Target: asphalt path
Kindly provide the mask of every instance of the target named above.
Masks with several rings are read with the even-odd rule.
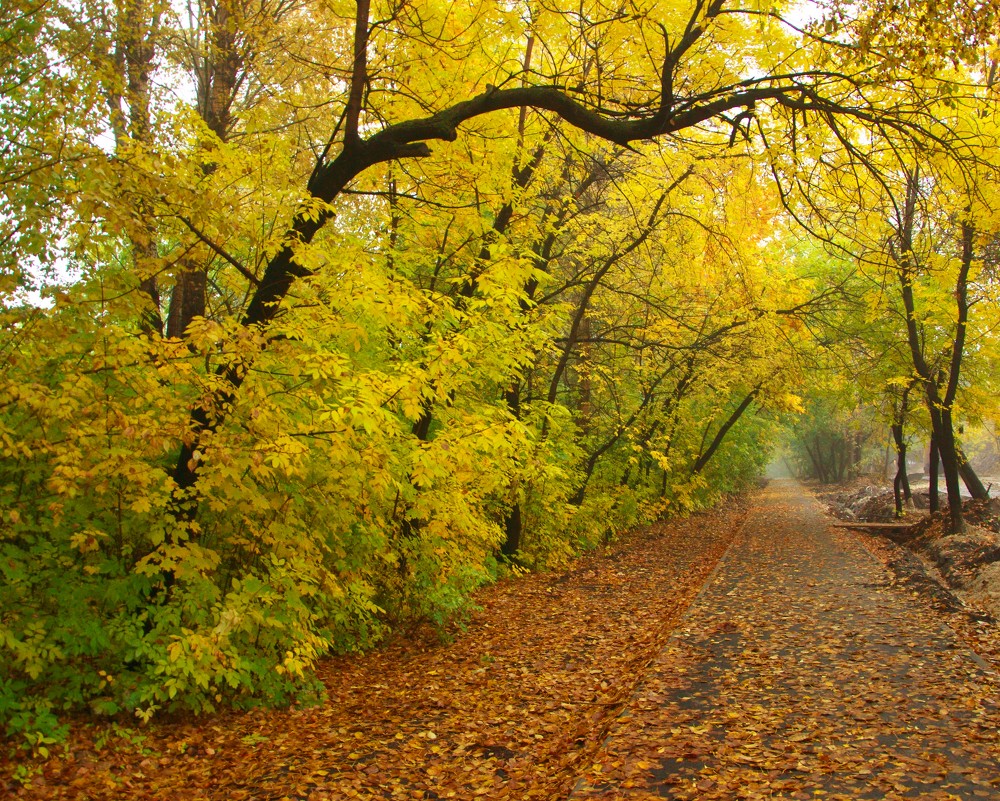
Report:
[[[620,798],[761,799],[765,798],[888,799],[1000,799],[1000,679],[930,608],[890,581],[884,569],[850,532],[833,529],[817,501],[792,480],[772,481],[664,650],[653,663],[572,795],[573,799]]]

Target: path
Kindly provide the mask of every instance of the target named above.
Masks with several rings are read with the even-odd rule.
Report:
[[[571,798],[578,800],[602,798],[797,798],[868,799],[893,798],[957,799],[1000,798],[998,679],[937,617],[887,580],[884,570],[849,533],[831,530],[817,503],[791,481],[774,481],[760,497],[757,508],[667,646],[653,664]]]

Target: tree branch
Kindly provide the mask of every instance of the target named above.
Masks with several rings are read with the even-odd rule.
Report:
[[[259,281],[255,275],[247,268],[237,260],[224,249],[212,240],[199,229],[184,215],[178,215],[178,219],[203,243],[232,266],[245,278],[254,286],[259,286]]]
[[[357,0],[357,8],[355,24],[352,75],[349,95],[345,115],[344,148],[349,148],[359,142],[359,131],[360,115],[364,97],[364,91],[367,80],[367,51],[369,31],[368,26],[370,11],[370,0]]]

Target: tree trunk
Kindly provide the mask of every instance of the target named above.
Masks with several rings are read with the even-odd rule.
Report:
[[[960,447],[956,447],[958,461],[960,474],[963,481],[972,498],[978,500],[989,500],[989,494],[987,489],[972,466],[967,459],[964,453]]]
[[[894,423],[890,426],[897,456],[897,467],[894,482],[894,495],[896,518],[903,517],[903,508],[904,502],[911,502],[912,496],[907,473],[907,446],[904,434],[904,426],[907,418],[909,393],[913,385],[911,381],[902,391],[898,405],[894,405]]]
[[[906,456],[907,448],[903,434],[903,423],[894,423],[891,427],[892,434],[896,449],[897,457],[897,466],[893,484],[894,492],[895,514],[897,518],[903,517],[904,486],[907,500],[910,494],[906,466]]]
[[[966,531],[963,515],[963,501],[961,493],[961,481],[953,427],[950,410],[942,405],[938,399],[934,386],[928,386],[927,393],[929,400],[928,405],[934,431],[941,471],[944,475],[949,511],[949,521],[951,533],[960,533]]]
[[[521,509],[519,503],[515,501],[508,512],[505,521],[505,540],[501,547],[501,553],[506,556],[510,557],[514,556],[520,547],[522,528],[522,520]]]
[[[697,458],[691,472],[696,475],[702,471],[723,441],[731,428],[740,418],[754,400],[761,389],[760,384],[747,395],[720,428],[707,449]]]
[[[848,463],[848,447],[845,439],[837,434],[831,437],[830,446],[830,463],[832,467],[834,479],[838,483],[843,482],[845,477]]]
[[[118,153],[133,145],[148,147],[151,143],[151,77],[160,43],[157,39],[160,13],[156,5],[138,0],[124,5],[124,12],[118,16],[117,43],[114,59],[122,83],[107,91],[107,101],[111,117],[110,122]],[[143,333],[163,335],[163,322],[160,312],[160,295],[155,272],[158,255],[154,225],[145,224],[143,234],[127,233],[135,273],[139,280],[139,290],[149,300],[141,315],[140,326]],[[140,204],[140,219],[150,220],[151,216],[144,204]]]
[[[241,74],[245,67],[242,54],[238,51],[237,30],[226,0],[217,0],[202,4],[204,16],[200,22],[205,54],[197,74],[197,95],[198,111],[208,129],[221,144],[227,141],[233,122],[231,112]],[[205,264],[189,265],[175,276],[175,283],[168,310],[166,332],[168,337],[182,338],[190,324],[196,317],[204,317],[206,312],[209,259]],[[217,165],[207,161],[203,168],[206,175],[213,173]],[[213,149],[217,146],[213,140],[205,143],[207,149]]]
[[[579,333],[580,345],[578,377],[578,402],[577,425],[582,435],[586,435],[589,431],[592,414],[592,392],[589,361],[592,347],[590,343],[591,331],[590,315],[585,315],[582,320]]]
[[[913,287],[913,281],[918,268],[913,250],[913,237],[919,188],[917,168],[908,178],[907,191],[899,233],[899,278],[904,309],[908,344],[913,365],[922,383],[942,470],[944,474],[949,505],[949,525],[953,534],[965,531],[962,507],[958,459],[952,417],[952,413],[958,388],[967,327],[968,309],[967,281],[973,258],[973,227],[967,223],[962,224],[962,258],[955,289],[957,320],[950,351],[947,377],[938,371],[926,360],[923,349],[923,339],[918,328]]]
[[[515,498],[506,514],[504,527],[505,531],[505,539],[501,547],[501,553],[506,556],[511,557],[519,550],[522,536],[522,513],[519,501]],[[505,393],[505,400],[510,414],[516,419],[520,419],[521,413],[521,387],[519,383],[514,383]]]
[[[928,465],[929,489],[929,512],[934,513],[938,512],[940,508],[939,493],[939,453],[935,436],[932,434],[930,439]]]
[[[861,467],[863,456],[863,442],[864,438],[861,431],[857,430],[854,434],[853,445],[851,457],[850,473],[853,478],[861,473]]]
[[[204,317],[206,309],[207,272],[202,269],[195,269],[177,274],[169,306],[166,330],[166,336],[173,338],[183,337],[188,326],[195,317]]]
[[[619,482],[619,487],[624,487],[629,486],[630,479],[631,477],[632,465],[630,462],[626,467]]]
[[[894,489],[896,516],[902,518],[904,505],[909,505],[912,501],[912,494],[907,473],[907,450],[905,442],[901,447],[897,457],[897,470],[894,480]]]
[[[821,484],[827,483],[822,461],[819,457],[820,450],[817,442],[815,451],[809,446],[808,442],[803,442],[812,463],[815,475]]]

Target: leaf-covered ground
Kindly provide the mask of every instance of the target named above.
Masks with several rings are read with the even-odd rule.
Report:
[[[47,761],[24,786],[8,779],[17,768],[16,760],[0,765],[0,796],[34,799],[304,799],[565,798],[595,754],[608,729],[738,529],[746,510],[735,505],[712,513],[660,524],[628,536],[608,550],[579,559],[567,573],[524,576],[487,589],[477,598],[481,609],[449,645],[424,632],[411,632],[372,654],[329,660],[320,669],[329,700],[320,707],[226,715],[116,731],[82,724],[75,728],[66,753]]]
[[[776,482],[766,491],[717,573],[650,670],[577,787],[573,799],[620,798],[736,799],[780,798],[881,799],[1000,799],[1000,681],[995,670],[967,647],[924,599],[895,583],[853,534],[829,530],[817,504],[791,482]]]
[[[375,653],[328,661],[321,670],[330,697],[324,706],[161,723],[142,731],[76,726],[67,752],[48,761],[28,784],[7,783],[7,795],[29,799],[435,799],[693,798],[706,799],[968,799],[1000,797],[1000,678],[946,623],[948,615],[891,573],[850,532],[830,530],[816,503],[791,482],[774,482],[749,511],[739,506],[655,526],[576,562],[566,573],[526,576],[485,590],[468,628],[447,645],[423,632],[409,632]]]
[[[890,580],[923,597],[960,637],[1000,671],[1000,506],[1000,499],[964,502],[963,510],[968,528],[966,535],[948,534],[946,511],[928,515],[926,511],[929,493],[915,490],[916,509],[908,509],[905,519],[906,528],[853,532],[873,555],[887,567]],[[895,517],[891,486],[872,486],[867,478],[854,486],[816,489],[815,493],[827,506],[829,513],[843,520],[892,521]]]

